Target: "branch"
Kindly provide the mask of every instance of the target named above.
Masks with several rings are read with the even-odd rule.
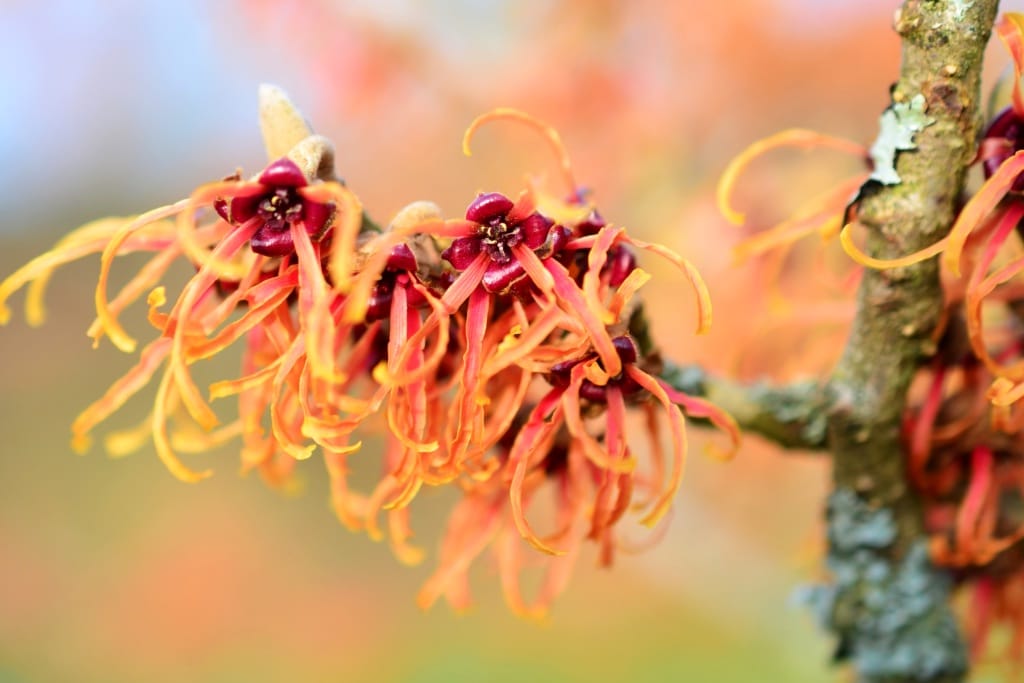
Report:
[[[948,603],[951,584],[946,574],[929,563],[920,503],[905,479],[900,423],[911,378],[925,355],[943,303],[935,260],[903,269],[866,272],[858,296],[858,310],[847,345],[829,383],[828,439],[834,458],[834,490],[829,503],[829,564],[835,584],[817,589],[812,599],[827,624],[839,638],[836,660],[853,660],[863,681],[960,681],[967,667],[964,645]],[[906,0],[894,24],[902,38],[903,56],[900,79],[892,90],[892,104],[882,119],[882,131],[873,151],[890,154],[896,179],[878,172],[861,190],[857,217],[869,232],[867,251],[874,257],[890,258],[910,253],[942,239],[952,224],[967,165],[974,155],[978,133],[979,86],[983,52],[997,11],[997,0]]]
[[[697,365],[675,366],[668,365],[661,377],[675,388],[693,396],[704,397],[730,414],[737,422],[743,432],[757,434],[786,449],[820,450],[826,447],[826,392],[818,381],[804,381],[782,386],[775,386],[762,382],[746,384],[707,374],[704,369]]]

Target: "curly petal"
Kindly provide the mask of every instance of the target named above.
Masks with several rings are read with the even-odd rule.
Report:
[[[505,120],[514,121],[525,124],[542,135],[554,153],[559,165],[564,180],[571,193],[575,194],[578,189],[574,176],[570,159],[559,134],[555,128],[524,112],[513,108],[496,108],[476,118],[465,131],[462,144],[463,152],[466,156],[471,156],[471,142],[477,130],[485,124],[492,121]]]
[[[868,159],[868,149],[861,144],[803,129],[788,129],[754,142],[733,159],[722,174],[716,188],[716,198],[720,213],[734,225],[741,225],[745,222],[746,216],[732,207],[732,195],[740,175],[753,161],[768,152],[785,147],[795,147],[807,150],[818,148],[826,148],[844,152],[863,159]]]

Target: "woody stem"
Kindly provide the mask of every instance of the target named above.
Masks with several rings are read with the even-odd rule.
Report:
[[[828,383],[827,442],[833,457],[833,490],[829,504],[829,566],[835,578],[815,594],[816,608],[839,641],[836,659],[852,661],[862,682],[963,681],[967,666],[965,648],[948,603],[952,581],[929,561],[920,501],[907,480],[900,426],[910,380],[924,358],[935,349],[930,341],[943,304],[937,263],[933,260],[905,268],[885,271],[867,270],[859,289],[857,313],[844,352]],[[884,185],[870,180],[861,190],[857,219],[869,229],[868,254],[883,259],[914,252],[944,237],[952,225],[965,174],[977,146],[982,57],[997,12],[998,0],[905,0],[894,25],[902,40],[901,78],[892,89],[890,113],[901,107],[921,105],[929,123],[914,135],[915,150],[893,153],[898,182]],[[883,127],[878,147],[893,133]],[[913,600],[908,593],[910,584],[916,586]]]

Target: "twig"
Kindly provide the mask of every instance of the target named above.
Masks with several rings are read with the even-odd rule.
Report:
[[[763,382],[746,384],[709,374],[697,365],[667,366],[661,376],[676,388],[690,395],[706,398],[729,413],[737,422],[743,432],[756,434],[784,448],[799,450],[823,450],[826,446],[826,393],[820,382],[809,380],[778,386]]]

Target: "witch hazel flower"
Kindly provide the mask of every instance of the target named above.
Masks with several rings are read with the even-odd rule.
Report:
[[[517,363],[525,363],[546,338],[560,329],[564,346],[576,349],[592,346],[611,375],[621,372],[621,362],[613,344],[609,326],[624,326],[622,300],[641,285],[647,275],[637,268],[624,244],[656,252],[679,266],[698,292],[698,332],[705,331],[710,323],[710,306],[704,285],[692,264],[663,247],[633,240],[620,228],[609,226],[595,235],[591,207],[565,206],[556,213],[577,223],[565,226],[539,212],[534,190],[524,191],[515,202],[500,192],[483,193],[471,202],[463,219],[442,220],[437,216],[381,235],[372,256],[354,283],[351,314],[358,319],[366,311],[358,306],[369,294],[355,295],[357,289],[370,293],[380,277],[391,246],[415,235],[448,244],[441,254],[454,273],[439,300],[446,313],[429,317],[419,331],[421,336],[438,326],[451,326],[455,319],[464,329],[461,339],[464,349],[457,372],[460,378],[443,441],[431,466],[433,476],[450,479],[474,467],[482,477],[495,462],[483,463],[480,450],[469,446],[479,442],[488,412],[484,389],[498,371],[507,370]],[[517,306],[534,312],[540,324],[510,346],[507,363],[484,362],[487,347],[502,340],[487,342],[488,330]],[[518,111],[502,110],[479,117],[468,129],[463,148],[482,122],[504,118],[525,121],[542,130],[557,152],[568,181],[572,182],[571,170],[557,134]],[[394,386],[401,384],[407,356],[389,362]],[[610,292],[609,270],[617,271],[612,276],[619,292]],[[605,267],[612,250],[617,268]],[[408,347],[414,350],[421,339],[413,336]],[[578,187],[571,186],[571,196],[579,197]]]
[[[243,432],[254,405],[275,403],[268,399],[257,400],[252,393],[275,385],[272,373],[285,362],[283,352],[296,338],[292,301],[298,300],[299,316],[319,325],[325,333],[312,335],[320,343],[331,335],[327,324],[328,287],[322,263],[332,245],[353,243],[362,213],[356,198],[333,178],[331,143],[312,134],[282,92],[269,86],[260,89],[262,113],[274,112],[279,122],[264,125],[273,134],[266,139],[268,152],[287,150],[252,181],[242,181],[237,173],[222,181],[199,187],[189,198],[130,219],[103,221],[83,227],[0,284],[0,301],[25,284],[38,293],[57,265],[95,253],[102,255],[95,297],[97,317],[89,332],[97,344],[104,336],[122,351],[133,353],[138,342],[120,324],[119,314],[144,295],[150,307],[149,321],[159,334],[141,350],[138,363],[73,422],[73,446],[82,451],[88,446],[90,432],[156,377],[160,378],[153,409],[145,424],[126,433],[114,433],[108,441],[120,454],[141,443],[138,435],[148,432],[162,461],[180,478],[191,482],[210,475],[187,468],[177,457],[176,450],[204,450]],[[244,394],[239,405],[245,415],[223,426],[191,377],[190,365],[213,356],[245,338],[248,359],[261,358],[262,368],[223,392]],[[112,298],[108,291],[108,280],[116,257],[132,251],[149,251],[154,255]],[[159,283],[170,266],[183,258],[196,270],[165,313],[160,310],[167,302],[167,289]],[[275,444],[294,452],[294,440],[275,433]],[[34,317],[42,318],[41,295],[33,299]],[[290,125],[280,126],[282,116]]]
[[[456,271],[462,272],[471,269],[478,260],[485,265],[479,284],[490,294],[509,294],[518,286],[525,287],[529,280],[524,260],[529,258],[522,253],[529,249],[541,259],[549,258],[564,248],[570,236],[569,229],[553,222],[536,211],[532,211],[531,198],[526,194],[517,206],[513,201],[500,193],[493,192],[479,195],[466,209],[466,220],[477,224],[476,233],[454,239],[449,247],[442,252],[442,258],[449,262]],[[520,299],[527,291],[518,291]]]
[[[859,282],[862,268],[835,247],[835,238],[843,235],[842,228],[856,214],[858,190],[870,177],[874,168],[869,147],[858,142],[806,129],[792,127],[754,142],[734,157],[721,174],[716,189],[717,210],[731,224],[749,228],[747,235],[739,238],[731,249],[735,262],[749,265],[750,283],[758,282],[757,293],[764,298],[763,313],[749,322],[754,334],[773,341],[743,350],[742,365],[753,365],[765,372],[786,374],[787,370],[775,350],[804,346],[808,340],[827,334],[833,343],[816,338],[819,343],[790,356],[798,358],[801,369],[819,365],[830,367],[835,361],[834,350],[842,348],[842,338],[854,312],[850,298]],[[752,168],[765,156],[784,150],[796,150],[839,161],[852,160],[851,170],[837,172],[836,179],[821,192],[794,194],[793,208],[781,220],[773,221],[763,206],[748,207],[750,200],[737,195]],[[809,290],[801,285],[809,279],[819,285]]]
[[[641,521],[651,527],[663,518],[681,484],[686,455],[685,423],[682,410],[694,417],[706,418],[730,437],[732,453],[739,445],[739,431],[731,417],[705,400],[684,395],[642,368],[648,361],[642,358],[634,340],[627,335],[612,340],[621,364],[621,371],[613,376],[603,368],[601,359],[594,353],[553,365],[546,378],[553,387],[537,405],[531,419],[546,421],[548,430],[564,427],[573,441],[582,445],[582,453],[614,492],[603,488],[594,508],[591,534],[598,536],[607,532],[611,524],[625,509],[625,501],[615,502],[622,494],[628,498],[631,487],[615,481],[617,476],[629,480],[636,465],[626,439],[626,410],[628,405],[641,405],[648,411],[648,423],[652,439],[657,440],[657,414],[649,411],[653,403],[660,404],[672,438],[671,471],[667,480],[655,487],[658,491],[650,510]],[[512,491],[514,509],[521,510],[515,503],[533,452],[532,437],[515,443],[509,458],[513,470]],[[584,420],[596,409],[603,411],[604,433],[600,441],[588,431]],[[516,515],[516,522],[524,536],[539,549],[555,552],[532,533],[524,517]],[[561,402],[561,410],[545,415],[555,400]]]
[[[27,285],[29,319],[42,320],[42,289],[58,265],[91,254],[101,255],[91,336],[134,354],[138,342],[119,322],[122,311],[144,297],[154,334],[138,352],[137,363],[72,423],[74,447],[84,449],[92,432],[151,382],[157,384],[153,407],[143,424],[107,436],[107,449],[125,455],[151,440],[170,472],[188,482],[210,475],[185,466],[178,454],[203,452],[238,438],[243,470],[256,470],[272,485],[287,486],[297,463],[320,451],[329,475],[334,513],[346,527],[388,542],[401,562],[416,563],[425,553],[413,543],[412,505],[423,488],[453,486],[463,493],[448,526],[437,569],[418,598],[424,608],[443,596],[458,608],[469,603],[465,577],[471,562],[489,547],[498,557],[506,601],[515,612],[536,617],[565,588],[577,550],[588,540],[599,544],[603,563],[610,564],[619,542],[615,529],[631,510],[640,509],[649,527],[664,519],[681,482],[686,450],[684,415],[708,420],[738,444],[735,422],[712,405],[677,391],[660,378],[661,364],[637,295],[651,277],[638,265],[638,253],[651,252],[673,263],[695,291],[698,334],[711,325],[710,298],[693,264],[666,247],[637,240],[601,216],[576,184],[567,153],[556,130],[519,111],[502,109],[481,116],[467,129],[463,149],[484,123],[509,119],[536,129],[554,150],[569,199],[558,199],[534,183],[517,195],[486,191],[471,199],[462,217],[447,220],[431,202],[409,203],[382,231],[365,218],[360,200],[333,175],[333,147],[312,132],[282,92],[263,87],[260,118],[270,163],[248,181],[239,173],[197,188],[188,198],[133,218],[98,221],[83,227],[0,284],[0,302]],[[200,390],[191,368],[239,343],[242,347],[241,372]],[[149,251],[150,259],[113,297],[107,289],[118,255]],[[556,495],[555,531],[539,535],[526,514],[544,490]],[[549,577],[533,602],[523,598],[519,576],[534,559],[539,549]],[[650,455],[645,458],[628,437],[627,414],[639,410],[645,415]],[[175,294],[162,281],[176,261],[187,263],[195,272]],[[377,480],[362,490],[350,475],[358,458],[380,471]],[[381,454],[360,447],[363,432],[382,431],[386,446]],[[222,423],[215,401],[237,400],[237,416]],[[672,449],[660,443],[667,422]]]
[[[538,296],[549,299],[557,284],[547,266],[568,241],[569,229],[554,223],[533,210],[532,196],[525,192],[517,204],[500,193],[486,193],[478,196],[466,209],[467,235],[456,238],[441,255],[459,274],[448,291],[468,292],[466,316],[466,352],[460,373],[463,379],[454,402],[458,407],[451,435],[451,456],[457,461],[463,458],[475,435],[480,404],[478,393],[483,381],[484,341],[489,321],[489,310],[496,295],[509,295],[536,300]],[[596,333],[604,334],[603,326],[592,320]]]
[[[231,200],[220,198],[214,201],[214,207],[223,219],[233,224],[243,224],[253,220],[257,227],[249,241],[252,252],[271,257],[285,257],[295,254],[295,245],[291,235],[291,226],[299,223],[313,242],[319,242],[330,225],[335,207],[308,191],[309,183],[304,173],[295,162],[287,157],[282,157],[265,168],[249,186],[235,191]]]
[[[444,312],[428,318],[419,332],[434,326],[451,326],[458,344],[455,364],[445,364],[455,381],[445,432],[434,451],[393,450],[391,471],[370,497],[368,530],[381,534],[374,517],[382,509],[390,513],[408,506],[421,486],[456,482],[465,492],[446,533],[437,570],[420,595],[420,604],[427,607],[443,596],[457,609],[470,601],[465,578],[470,562],[491,545],[500,563],[506,598],[512,610],[531,616],[540,614],[563,587],[573,563],[560,560],[563,553],[573,556],[587,538],[600,544],[605,564],[610,564],[618,543],[612,531],[627,511],[638,505],[633,492],[643,493],[644,523],[653,526],[664,518],[681,481],[686,448],[683,414],[709,419],[728,434],[735,448],[739,435],[733,420],[710,404],[678,392],[656,377],[656,351],[641,352],[627,332],[635,308],[634,295],[650,277],[637,266],[636,250],[648,250],[672,261],[694,285],[698,304],[698,332],[710,325],[710,304],[698,274],[689,262],[664,247],[633,239],[620,227],[608,224],[592,207],[579,205],[581,193],[573,186],[569,201],[560,207],[545,196],[543,202],[566,221],[563,225],[540,210],[535,187],[513,200],[501,192],[480,193],[469,205],[463,219],[441,220],[438,213],[380,236],[376,251],[353,285],[353,293],[367,282],[381,282],[386,246],[417,235],[446,245],[440,255],[451,268],[440,299]],[[546,587],[532,604],[521,596],[518,575],[529,559],[520,555],[518,536],[553,559]],[[537,491],[558,482],[560,530],[541,538],[527,521],[526,512]],[[639,407],[646,413],[654,464],[642,474],[626,437],[626,412]],[[668,421],[673,443],[667,458],[661,446],[658,423]],[[404,368],[408,352],[387,362],[395,390],[403,385],[393,367]],[[507,110],[477,120],[505,119]],[[518,112],[507,117],[523,122],[525,115]]]

